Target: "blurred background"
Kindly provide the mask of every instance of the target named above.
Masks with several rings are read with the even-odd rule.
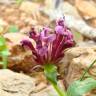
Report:
[[[57,18],[61,18],[65,16],[66,23],[68,26],[72,31],[74,35],[75,41],[77,42],[88,42],[93,44],[96,39],[96,0],[0,0],[0,34],[4,34],[7,32],[20,32],[25,34],[29,31],[32,26],[36,27],[37,30],[40,30],[43,26],[47,26],[54,27],[54,24]],[[79,44],[83,45],[81,43]]]

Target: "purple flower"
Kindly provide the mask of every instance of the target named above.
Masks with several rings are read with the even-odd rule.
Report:
[[[38,50],[38,55],[39,53],[42,57],[43,56],[47,53],[48,49],[48,47],[46,46],[44,46]]]
[[[31,31],[29,33],[29,38],[31,38],[35,40],[37,39],[37,35],[35,30],[33,29],[35,28],[31,28]]]
[[[50,28],[47,27],[43,28],[43,29],[40,34],[41,39],[45,42],[47,43],[52,42],[54,41],[56,37],[55,34],[52,34],[48,33],[52,30]]]
[[[35,51],[34,47],[31,42],[32,41],[26,40],[22,40],[24,41],[21,41],[22,46],[28,47],[30,50]]]
[[[34,47],[34,46],[31,42],[27,40],[24,40],[20,43],[24,46],[25,46],[29,47],[35,57],[34,60],[35,60],[37,64],[44,64],[53,63],[57,64],[62,58],[64,55],[64,51],[66,48],[70,48],[70,47],[74,46],[73,36],[70,30],[66,25],[65,23],[65,19],[58,19],[60,20],[56,21],[56,26],[53,33],[52,31],[53,30],[47,27],[44,27],[40,33],[38,34],[36,33],[39,33],[35,31],[33,27],[29,33],[29,37],[33,39],[35,41],[36,45],[36,47]]]
[[[65,16],[64,18],[60,18],[60,19],[56,21],[56,25],[63,26],[64,28],[65,24]]]
[[[64,28],[61,26],[57,25],[55,28],[56,33],[59,34],[64,35]]]

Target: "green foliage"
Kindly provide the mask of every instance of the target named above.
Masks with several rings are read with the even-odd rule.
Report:
[[[9,50],[7,49],[6,42],[5,38],[2,36],[0,36],[0,56],[2,57],[2,61],[0,63],[1,64],[3,65],[3,68],[7,68],[7,58],[9,54]]]
[[[18,5],[22,5],[20,4],[25,0],[16,0],[16,4]]]
[[[96,88],[96,80],[95,80],[92,78],[88,78],[82,81],[78,80],[73,82],[69,87],[67,91],[67,95],[70,96],[81,96],[86,93],[91,91],[92,89]]]
[[[15,25],[11,25],[8,30],[8,32],[13,32],[11,33],[19,32],[19,28]]]
[[[70,96],[81,96],[86,93],[91,91],[92,89],[96,88],[96,80],[92,78],[88,78],[84,80],[83,80],[85,77],[87,73],[88,75],[88,70],[89,72],[90,68],[93,68],[91,67],[95,64],[96,60],[95,60],[91,63],[93,64],[89,64],[91,65],[85,70],[80,79],[81,80],[74,81],[69,87],[67,91],[67,95]]]

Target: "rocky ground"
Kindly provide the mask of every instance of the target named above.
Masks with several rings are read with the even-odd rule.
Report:
[[[16,73],[9,70],[0,70],[0,94],[2,94],[2,96],[6,96],[7,93],[7,96],[38,96],[38,95],[41,96],[49,96],[49,94],[56,96],[59,96],[54,93],[57,93],[53,90],[52,86],[49,85],[44,76],[42,73],[39,73],[36,77],[36,73],[34,78],[34,76],[32,77],[28,77],[30,76],[25,75],[22,73]],[[68,87],[74,80],[78,80],[80,77],[83,71],[87,68],[88,68],[91,63],[95,60],[96,56],[96,46],[91,46],[93,47],[78,47],[72,48],[66,51],[65,56],[63,60],[64,60],[62,66],[61,64],[61,69],[63,74],[65,78],[64,82],[62,81],[58,82],[59,85],[64,85],[65,83],[65,87]],[[95,78],[96,78],[95,74],[96,69],[95,67],[96,65],[95,65],[90,69],[89,74]],[[93,90],[92,92],[85,95],[83,96],[95,96],[96,92],[96,90]],[[64,86],[61,86],[61,88],[64,88]]]
[[[0,96],[58,96],[51,85],[47,82],[42,72],[41,73],[35,72],[32,73],[31,70],[35,65],[34,61],[33,61],[31,52],[23,49],[20,44],[20,41],[25,38],[29,39],[34,45],[34,42],[28,38],[27,34],[31,27],[35,27],[38,31],[39,30],[45,25],[52,27],[54,26],[54,22],[56,18],[61,16],[62,13],[64,15],[66,19],[66,23],[68,26],[72,31],[74,35],[74,38],[76,42],[76,47],[66,50],[65,55],[65,56],[62,60],[60,67],[59,65],[59,70],[63,77],[64,81],[59,81],[58,83],[63,89],[68,87],[73,81],[79,79],[82,73],[96,58],[96,13],[96,1],[94,0],[64,0],[64,2],[62,2],[63,0],[59,1],[61,2],[57,8],[57,9],[54,8],[55,4],[51,0],[47,0],[37,3],[38,0],[34,2],[31,2],[31,0],[25,1],[21,3],[23,4],[18,5],[12,1],[8,0],[4,0],[0,1],[0,34],[4,35],[6,39],[8,48],[9,48],[11,54],[8,58],[8,66],[9,70],[0,70]],[[95,76],[96,70],[96,64],[90,69],[89,74],[92,75],[96,80],[96,74]],[[11,27],[14,26],[18,28],[18,32],[9,32],[10,27]],[[84,95],[86,96],[95,96],[96,92],[96,90],[93,90],[93,91],[87,94]],[[84,10],[83,11],[85,5],[86,9]]]
[[[21,33],[27,33],[30,29],[32,26],[33,26],[39,27],[45,24],[48,24],[49,21],[48,20],[46,17],[42,16],[38,10],[40,5],[36,4],[37,3],[32,3],[28,1],[25,2],[20,5],[17,5],[13,3],[14,4],[8,4],[8,5],[0,3],[0,25],[1,31],[0,29],[1,33],[0,31],[1,35],[3,33],[5,33],[9,31],[8,29],[10,29],[10,26],[16,26],[19,30]],[[28,6],[27,8],[25,7]]]
[[[32,78],[28,76],[21,73],[16,73],[9,70],[0,70],[0,95],[3,96],[50,96],[48,95],[58,96],[57,94],[53,89],[53,87],[43,82],[40,82],[39,79],[43,79],[42,78],[41,74],[39,78],[39,75],[38,78]],[[62,83],[62,81],[58,82],[59,86],[60,84],[62,89],[63,88]]]

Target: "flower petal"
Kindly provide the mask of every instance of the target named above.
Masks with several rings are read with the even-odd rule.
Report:
[[[47,34],[52,30],[50,28],[46,27],[44,27],[40,34],[41,38],[43,38],[49,35]]]
[[[58,26],[55,27],[55,30],[57,34],[65,35],[64,34],[64,28],[63,27],[58,25]]]
[[[37,36],[36,32],[35,31],[33,27],[29,33],[29,38],[33,38],[31,39],[36,40]]]
[[[56,35],[54,34],[52,34],[48,36],[47,39],[48,42],[52,42],[56,39]]]
[[[64,28],[65,22],[65,18],[62,18],[56,21],[56,25],[63,26]]]
[[[38,49],[42,48],[42,42],[38,37],[38,40],[36,40],[36,49]]]
[[[32,41],[27,40],[23,40],[20,42],[22,45],[23,46],[27,46],[28,47],[33,51],[35,51],[34,47],[31,42]]]
[[[46,46],[44,46],[38,50],[40,56],[44,56],[47,52],[48,51],[48,47]]]
[[[51,43],[56,39],[56,35],[54,34],[52,34],[46,37],[43,37],[43,41],[46,43]]]

